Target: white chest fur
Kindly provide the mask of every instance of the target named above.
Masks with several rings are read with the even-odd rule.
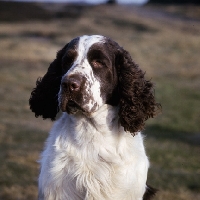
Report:
[[[65,113],[54,125],[47,140],[46,147],[42,155],[41,162],[41,171],[39,179],[39,186],[40,190],[39,199],[52,200],[137,200],[141,200],[145,191],[147,174],[149,163],[144,149],[143,138],[139,132],[134,138],[128,133],[124,132],[123,127],[118,125],[117,108],[105,105],[95,113],[88,117],[80,113],[72,116]]]

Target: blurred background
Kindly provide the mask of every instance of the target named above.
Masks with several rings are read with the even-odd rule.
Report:
[[[39,165],[37,161],[42,150],[49,131],[52,125],[52,121],[35,118],[34,114],[30,111],[28,101],[33,87],[37,78],[43,76],[50,64],[56,56],[56,52],[72,39],[83,34],[100,34],[110,37],[130,52],[134,61],[146,72],[146,76],[154,82],[157,101],[162,104],[162,113],[155,118],[148,121],[144,133],[146,150],[151,162],[148,179],[148,183],[160,190],[154,200],[200,200],[200,9],[199,0],[136,0],[116,1],[112,0],[106,1],[101,0],[69,1],[62,1],[0,1],[0,164],[0,200],[30,200],[37,199],[37,179],[39,171]]]

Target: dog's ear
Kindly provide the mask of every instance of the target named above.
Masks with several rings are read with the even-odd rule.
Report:
[[[146,80],[144,76],[145,74],[139,67],[137,64],[135,64],[130,55],[127,51],[121,48],[118,52],[120,52],[118,55],[118,67],[117,65],[119,84],[118,83],[119,103],[119,119],[122,126],[124,127],[125,131],[129,131],[133,135],[137,134],[137,132],[144,129],[144,124],[147,119],[155,116],[160,108],[160,104],[156,103],[154,94],[154,90],[152,82],[150,80]]]
[[[29,101],[30,109],[34,112],[36,117],[42,116],[43,118],[44,119],[49,118],[53,120],[55,120],[56,115],[59,111],[58,102],[58,92],[59,92],[62,75],[62,58],[66,50],[67,46],[67,44],[64,48],[59,51],[58,52],[56,58],[50,65],[47,72],[44,76],[43,78],[39,78],[36,82],[36,86],[31,93],[31,95]]]

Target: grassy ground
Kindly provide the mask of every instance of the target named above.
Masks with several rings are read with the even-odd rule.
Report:
[[[52,122],[36,119],[29,109],[28,100],[36,79],[44,74],[49,64],[55,57],[56,52],[66,43],[74,37],[85,34],[100,34],[109,36],[130,52],[134,60],[146,71],[146,75],[154,81],[156,89],[156,95],[163,108],[163,113],[156,118],[148,121],[145,132],[146,138],[146,149],[151,161],[151,167],[149,173],[149,184],[159,189],[155,200],[179,200],[200,199],[200,78],[200,37],[200,18],[195,14],[190,15],[192,7],[153,7],[135,8],[101,6],[97,7],[70,7],[53,5],[27,4],[4,5],[1,1],[0,9],[0,109],[0,200],[31,200],[37,198],[37,180],[39,169],[37,162]],[[183,10],[187,10],[187,21],[183,11],[180,16],[176,17],[176,9],[178,14]],[[163,9],[167,14],[161,16]]]

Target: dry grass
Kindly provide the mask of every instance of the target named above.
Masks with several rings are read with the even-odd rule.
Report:
[[[22,15],[23,9],[18,11],[19,17],[10,13],[0,12],[0,26],[0,111],[0,164],[0,199],[9,200],[37,199],[37,179],[39,168],[37,161],[52,123],[41,119],[36,119],[29,109],[28,100],[36,79],[44,74],[49,64],[55,57],[56,52],[66,43],[74,37],[85,34],[100,34],[109,36],[130,52],[133,58],[146,72],[147,77],[152,78],[156,87],[156,95],[163,108],[163,113],[155,119],[149,120],[145,133],[147,137],[146,141],[147,153],[151,160],[151,167],[149,175],[149,183],[160,190],[155,200],[177,200],[200,199],[200,159],[199,155],[200,149],[200,70],[199,66],[200,60],[200,41],[199,37],[200,31],[200,20],[186,20],[168,17],[158,18],[150,12],[154,9],[154,13],[157,9],[175,13],[188,8],[180,7],[160,8],[156,7],[136,8],[100,6],[94,7],[75,7],[57,6],[34,4],[29,4],[26,8],[26,16]],[[42,13],[45,6],[44,16],[39,19],[31,12],[39,7],[38,12]],[[16,3],[13,8],[21,8]]]

